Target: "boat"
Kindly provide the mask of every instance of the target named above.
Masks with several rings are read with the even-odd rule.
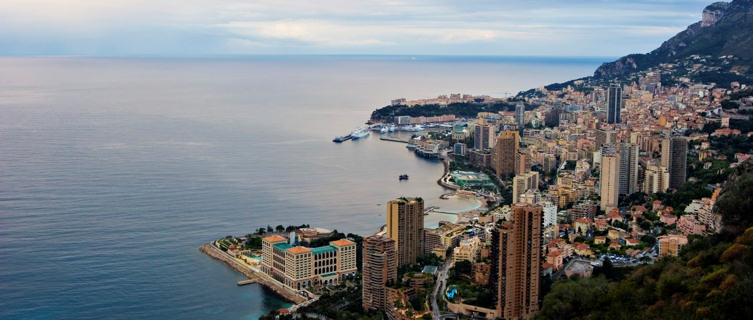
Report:
[[[351,134],[352,139],[355,140],[368,136],[370,133],[369,131],[361,129],[355,129]]]
[[[409,178],[407,174],[403,174],[399,176],[399,181],[406,180],[410,179]]]
[[[396,126],[394,125],[389,125],[388,127],[388,131],[390,132],[394,132],[396,130]]]
[[[378,131],[382,134],[388,133],[389,131],[390,130],[386,127],[383,127]]]

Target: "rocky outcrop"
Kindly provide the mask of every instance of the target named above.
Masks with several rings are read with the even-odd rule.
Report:
[[[717,2],[708,6],[703,10],[702,15],[701,27],[708,27],[714,25],[722,16],[726,10],[729,6],[729,3],[725,2]]]
[[[725,2],[713,3],[705,8],[702,14],[702,21],[693,24],[683,31],[666,41],[658,48],[647,54],[632,54],[621,58],[613,62],[605,63],[595,71],[594,78],[613,78],[648,69],[662,63],[666,63],[695,54],[716,56],[727,55],[733,55],[741,59],[742,64],[749,67],[753,62],[753,8],[753,0],[735,0],[729,3]]]

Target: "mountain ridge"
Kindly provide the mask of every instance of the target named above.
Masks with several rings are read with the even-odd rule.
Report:
[[[716,57],[730,55],[739,58],[739,65],[733,66],[745,73],[751,73],[753,61],[753,11],[753,0],[734,0],[730,2],[715,2],[703,9],[702,20],[692,24],[678,34],[667,40],[658,48],[648,53],[642,54],[630,54],[620,58],[615,61],[602,64],[594,73],[594,77],[601,79],[620,77],[628,74],[645,70],[663,63],[669,63],[693,55],[710,55]]]

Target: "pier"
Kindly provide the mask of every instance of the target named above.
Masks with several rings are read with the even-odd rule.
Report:
[[[388,141],[403,143],[408,143],[411,141],[408,139],[403,139],[395,137],[380,136],[379,140]]]

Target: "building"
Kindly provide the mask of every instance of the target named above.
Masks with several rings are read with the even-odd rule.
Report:
[[[628,195],[637,192],[638,168],[638,154],[639,152],[637,144],[621,143],[619,152],[620,152],[619,184],[619,194]]]
[[[608,88],[607,103],[607,123],[612,124],[621,122],[620,116],[622,105],[622,88],[618,85],[613,85]]]
[[[350,240],[344,239],[332,241],[329,245],[318,247],[293,246],[295,242],[278,235],[262,238],[262,260],[261,267],[262,271],[286,286],[298,290],[316,285],[333,285],[338,283],[346,276],[354,275],[357,271],[356,262],[356,244]]]
[[[600,195],[601,197],[600,208],[605,211],[618,206],[619,186],[619,176],[620,172],[619,167],[619,155],[612,149],[605,148],[602,152],[600,180]]]
[[[614,130],[603,129],[595,130],[595,139],[596,147],[601,147],[607,145],[616,144],[617,136],[617,132]]]
[[[468,261],[472,263],[475,262],[477,257],[478,257],[479,251],[480,242],[478,237],[472,237],[474,238],[466,239],[462,240],[458,246],[453,249],[453,258],[455,263],[462,261]]]
[[[386,312],[392,306],[388,299],[386,289],[386,284],[397,281],[397,265],[395,247],[395,241],[384,235],[373,235],[363,239],[362,300],[363,309],[367,311],[372,310],[381,310]]]
[[[454,246],[459,245],[460,237],[465,230],[465,226],[446,222],[435,229],[424,229],[424,256],[433,253],[442,258],[445,258],[447,249]]]
[[[661,149],[661,165],[669,170],[669,188],[678,189],[685,183],[686,177],[687,155],[688,143],[685,137],[678,136],[674,136],[663,139]]]
[[[497,139],[493,154],[493,167],[498,176],[510,176],[514,174],[515,162],[515,157],[518,152],[519,142],[519,135],[517,131],[506,130],[501,132]]]
[[[516,105],[515,110],[515,121],[519,131],[522,131],[524,127],[525,123],[525,107],[523,103],[519,101]]]
[[[537,171],[530,171],[521,175],[518,175],[513,178],[513,184],[512,203],[516,203],[520,202],[520,196],[530,189],[538,190],[539,175]]]
[[[658,237],[659,253],[659,257],[672,256],[678,256],[681,248],[688,243],[687,237],[683,235],[667,235]]]
[[[667,168],[662,166],[650,165],[646,168],[644,181],[643,186],[643,192],[649,194],[661,192],[665,192],[669,187],[669,172]]]
[[[487,124],[477,124],[474,128],[474,149],[478,150],[482,150],[489,149],[494,147],[495,139],[495,127],[491,125]]]
[[[553,226],[557,226],[557,206],[551,202],[546,201],[541,204],[543,208],[543,227]]]
[[[541,270],[542,206],[527,204],[513,204],[511,216],[512,222],[504,222],[492,231],[491,268],[490,281],[493,300],[496,306],[498,316],[505,319],[531,319],[538,310],[540,272]]]
[[[515,156],[513,175],[519,175],[525,173],[531,169],[530,158],[527,153],[523,152],[524,149],[516,153]]]
[[[387,215],[386,232],[387,236],[394,240],[396,248],[398,267],[408,264],[415,263],[418,256],[422,255],[424,248],[423,242],[424,236],[423,225],[424,227],[424,201],[420,198],[398,198],[387,203]]]
[[[469,161],[472,166],[480,168],[484,168],[491,167],[492,163],[492,154],[487,150],[468,150],[467,153]]]
[[[466,154],[466,145],[463,143],[457,142],[459,143],[455,143],[453,149],[454,150],[454,154],[458,156],[465,156]]]

